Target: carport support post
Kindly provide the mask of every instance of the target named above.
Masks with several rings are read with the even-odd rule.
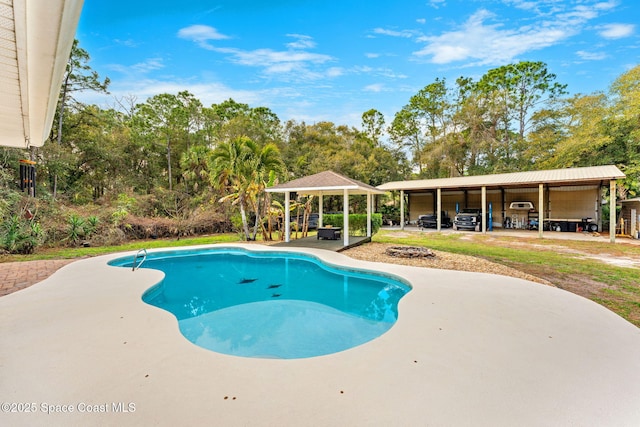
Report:
[[[348,189],[345,188],[343,191],[343,242],[344,246],[349,246],[349,198]]]
[[[481,187],[482,218],[482,233],[486,234],[487,230],[487,199],[486,186]]]
[[[538,189],[538,237],[541,238],[543,237],[544,213],[544,184],[540,182]]]
[[[285,210],[284,214],[285,218],[284,217],[285,227],[285,242],[288,243],[290,242],[290,192],[286,190],[285,195]]]
[[[400,229],[403,230],[404,230],[404,208],[405,210],[404,201],[404,190],[400,190]]]
[[[441,202],[441,188],[438,188],[437,191],[437,231],[441,231],[441,223],[442,219],[441,214],[441,207],[442,209]]]
[[[616,218],[616,180],[612,179],[610,182],[610,203],[609,224],[610,242],[615,243]]]

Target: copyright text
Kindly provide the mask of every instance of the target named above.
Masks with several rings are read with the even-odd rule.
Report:
[[[40,403],[30,402],[2,402],[0,405],[0,411],[3,413],[43,413],[47,414],[64,413],[132,413],[136,411],[136,404],[132,402],[91,403],[84,402],[64,404],[55,404],[44,402]]]

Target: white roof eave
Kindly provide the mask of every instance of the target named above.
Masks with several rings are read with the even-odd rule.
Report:
[[[1,45],[0,50],[0,97],[3,101],[0,110],[0,145],[19,148],[38,147],[43,145],[49,134],[53,121],[61,84],[75,36],[77,26],[84,0],[0,0],[3,18],[0,22]]]

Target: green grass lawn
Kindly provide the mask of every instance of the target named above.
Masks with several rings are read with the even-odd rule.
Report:
[[[23,261],[49,259],[65,259],[80,258],[88,256],[95,256],[117,252],[122,252],[143,249],[148,249],[210,244],[219,243],[240,242],[241,240],[237,233],[227,233],[208,236],[176,239],[165,239],[143,240],[135,241],[120,245],[115,246],[93,247],[56,248],[44,249],[39,249],[36,254],[26,255],[4,255],[0,258],[0,262]]]

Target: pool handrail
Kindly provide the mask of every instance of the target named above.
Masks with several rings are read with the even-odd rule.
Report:
[[[146,259],[147,255],[147,250],[144,248],[138,250],[134,256],[132,271],[134,271],[139,268],[143,264]],[[141,252],[143,252],[143,257],[139,264],[137,266],[136,263],[137,259]]]

